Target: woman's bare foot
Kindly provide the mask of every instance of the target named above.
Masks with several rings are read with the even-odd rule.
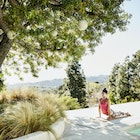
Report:
[[[127,116],[131,116],[131,115],[128,111],[126,114]]]
[[[115,116],[111,116],[107,117],[107,120],[111,120],[115,119]]]

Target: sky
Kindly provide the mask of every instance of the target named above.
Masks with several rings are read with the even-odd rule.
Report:
[[[102,38],[102,44],[99,44],[95,49],[95,53],[93,54],[89,53],[81,58],[83,59],[79,61],[86,77],[91,76],[105,75],[109,75],[111,72],[114,65],[114,64],[119,63],[123,63],[125,58],[128,56],[132,57],[131,56],[136,53],[136,51],[140,50],[140,0],[126,0],[126,1],[123,6],[126,12],[131,13],[132,17],[128,26],[127,24],[127,31],[123,32],[119,32],[119,31],[112,35],[109,34]],[[61,78],[62,79],[66,77],[66,72],[65,70],[67,66],[66,64],[61,64],[60,63],[59,68],[48,68],[47,70],[43,69],[40,71],[39,76],[38,78],[33,78],[31,74],[28,74],[24,75],[24,81],[20,81],[18,77],[13,75],[10,77],[6,77],[6,83],[9,84],[21,83],[34,82],[49,80]]]

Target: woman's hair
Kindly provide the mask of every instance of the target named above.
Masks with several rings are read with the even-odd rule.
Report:
[[[108,92],[105,87],[102,92],[107,93]]]

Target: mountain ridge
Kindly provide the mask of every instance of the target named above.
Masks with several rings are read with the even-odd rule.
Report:
[[[63,84],[63,80],[65,79],[63,79],[57,78],[59,79],[47,80],[36,82],[24,83],[20,83],[9,85],[7,85],[7,88],[10,89],[25,87],[36,87],[48,89],[49,88],[54,88],[58,87]],[[92,82],[105,83],[107,81],[108,77],[108,75],[101,75],[97,76],[92,76],[86,77],[86,81],[88,82]]]

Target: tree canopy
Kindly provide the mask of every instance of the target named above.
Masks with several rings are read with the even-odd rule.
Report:
[[[124,31],[126,30],[126,26],[129,22],[130,15],[125,12],[122,5],[125,0],[1,0],[0,3],[0,67],[3,71],[8,73],[10,69],[14,70],[16,75],[22,72],[26,73],[31,72],[36,77],[39,70],[42,66],[48,67],[49,66],[56,66],[60,62],[68,62],[72,60],[79,60],[88,48],[92,52],[94,52],[94,47],[101,43],[101,38],[107,33],[113,34],[117,30]]]

